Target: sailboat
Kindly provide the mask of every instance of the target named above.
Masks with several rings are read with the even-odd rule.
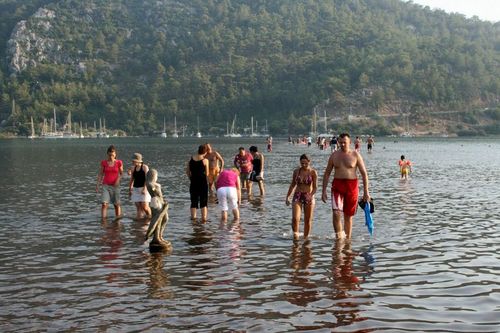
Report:
[[[166,128],[165,117],[164,118],[163,127],[163,131],[160,136],[163,138],[167,138]]]
[[[79,126],[80,131],[79,138],[84,138],[82,124],[81,120]]]
[[[178,138],[179,136],[177,131],[176,118],[174,115],[174,132],[172,136],[174,138]]]
[[[66,123],[64,127],[63,136],[65,138],[79,138],[77,137],[79,136],[72,132],[72,126],[71,115],[71,111],[69,111]]]
[[[257,121],[255,122],[256,126],[256,130],[254,133],[254,126],[253,115],[251,118],[251,132],[250,136],[253,137],[258,137],[263,136],[257,132]]]
[[[196,136],[197,138],[201,138],[202,136],[200,131],[199,130],[199,117],[197,117],[197,131]]]
[[[99,119],[99,132],[97,133],[97,137],[100,138],[109,138],[109,134],[106,133],[105,124],[105,119],[104,122],[104,126],[100,117]]]
[[[33,139],[36,138],[34,127],[33,117],[31,117],[31,133],[28,137],[29,139]]]
[[[53,118],[51,121],[50,131],[48,131],[44,130],[42,137],[48,139],[52,139],[63,138],[63,133],[57,131],[56,111],[54,107],[53,112]]]
[[[231,129],[229,132],[229,128],[228,126],[227,134],[223,135],[226,137],[241,137],[241,134],[237,133],[235,133],[235,127],[236,115],[235,115],[232,122]]]

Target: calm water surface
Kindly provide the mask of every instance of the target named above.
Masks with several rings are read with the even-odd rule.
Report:
[[[500,139],[378,139],[372,154],[363,153],[371,181],[371,192],[376,204],[374,237],[369,238],[361,211],[356,215],[352,243],[339,243],[332,240],[331,209],[319,200],[315,212],[312,240],[293,242],[290,229],[291,209],[283,204],[292,173],[302,153],[309,152],[321,178],[329,153],[276,140],[273,153],[266,153],[266,197],[243,195],[240,223],[220,223],[215,202],[209,202],[209,223],[194,222],[189,219],[188,181],[184,173],[185,163],[201,141],[193,139],[128,139],[50,141],[0,140],[2,190],[0,197],[0,332],[70,331],[111,332],[217,331],[284,332],[299,330],[325,332],[500,332],[500,326],[500,153]],[[110,143],[117,145],[118,155],[128,167],[132,152],[142,152],[148,165],[156,168],[170,204],[170,220],[164,236],[174,244],[172,253],[150,254],[143,238],[146,226],[132,219],[135,209],[125,196],[127,179],[122,184],[124,218],[119,221],[100,222],[99,196],[94,192],[98,165]],[[264,138],[230,140],[210,139],[229,164],[239,145],[265,147]],[[399,181],[397,161],[402,153],[414,163],[414,173],[409,181]]]

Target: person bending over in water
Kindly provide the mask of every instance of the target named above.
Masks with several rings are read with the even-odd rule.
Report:
[[[405,159],[405,155],[401,155],[401,157],[399,161],[399,165],[400,169],[401,179],[408,179],[409,174],[412,172],[412,165],[410,161]]]
[[[151,208],[153,216],[146,234],[146,240],[153,236],[152,240],[149,245],[150,250],[153,251],[165,249],[171,249],[171,243],[162,237],[168,221],[168,202],[164,199],[161,185],[157,182],[158,174],[156,169],[150,169],[147,175],[147,181],[146,186],[148,191],[151,196],[150,208]]]
[[[123,171],[123,162],[116,159],[116,150],[114,145],[110,145],[107,150],[107,159],[101,161],[97,180],[96,191],[99,192],[99,187],[102,186],[101,199],[102,204],[101,209],[101,216],[103,220],[106,219],[109,203],[113,203],[115,210],[115,217],[117,218],[121,217],[120,188],[120,182]]]
[[[222,211],[221,216],[221,221],[225,222],[227,219],[227,212],[230,208],[232,210],[234,219],[235,221],[239,220],[240,215],[239,212],[239,208],[238,208],[241,203],[241,182],[239,176],[239,172],[237,168],[233,166],[233,168],[224,170],[221,172],[217,180],[216,186],[217,190],[217,196],[219,207]]]
[[[343,132],[339,137],[338,142],[340,149],[331,154],[323,177],[322,192],[322,201],[326,203],[328,198],[327,195],[327,188],[332,169],[334,172],[334,177],[331,189],[331,200],[333,213],[332,220],[337,239],[346,238],[351,238],[353,217],[356,212],[358,201],[358,184],[357,171],[359,171],[362,177],[364,190],[363,197],[363,201],[368,202],[370,198],[368,187],[368,177],[362,156],[359,152],[351,150],[350,145],[351,142],[349,134]],[[344,224],[341,223],[341,210],[344,215]]]
[[[295,169],[292,176],[292,180],[287,193],[286,200],[286,205],[290,205],[290,196],[295,189],[292,201],[292,228],[295,240],[299,238],[299,226],[302,208],[304,211],[304,239],[308,238],[312,228],[312,221],[315,204],[315,200],[314,195],[317,189],[317,171],[310,166],[311,161],[308,155],[304,154],[300,156],[300,167]]]

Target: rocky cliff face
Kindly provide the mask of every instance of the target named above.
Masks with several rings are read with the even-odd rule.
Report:
[[[59,57],[58,52],[61,47],[52,39],[48,37],[52,26],[52,21],[57,18],[55,12],[41,7],[32,17],[29,22],[25,20],[18,22],[13,30],[10,38],[7,44],[7,55],[9,62],[9,70],[13,75],[20,72],[29,66],[36,66],[40,63],[46,61],[57,61]]]

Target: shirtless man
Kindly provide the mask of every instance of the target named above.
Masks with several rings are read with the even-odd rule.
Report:
[[[369,136],[367,140],[367,148],[368,152],[371,152],[373,148],[374,142],[374,140],[372,136]]]
[[[209,188],[209,193],[213,193],[214,184],[215,184],[218,176],[220,172],[224,167],[224,161],[221,155],[216,151],[214,151],[209,143],[206,144],[207,149],[207,153],[205,157],[209,162],[209,172],[208,176]]]
[[[363,185],[363,201],[370,201],[368,178],[367,172],[362,158],[361,153],[351,150],[350,145],[351,142],[349,134],[343,132],[338,139],[338,144],[340,149],[332,153],[329,159],[323,176],[322,193],[322,201],[327,203],[327,187],[332,170],[334,170],[334,177],[331,190],[331,198],[333,214],[332,219],[333,225],[337,239],[346,238],[351,239],[353,217],[356,211],[358,200],[358,182],[357,171],[358,169],[362,177]],[[344,224],[341,223],[341,210],[344,215]]]

